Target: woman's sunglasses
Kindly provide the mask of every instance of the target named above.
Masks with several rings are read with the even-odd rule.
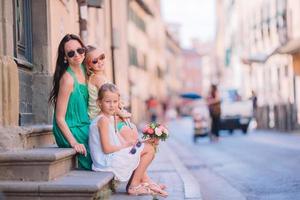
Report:
[[[97,64],[99,60],[104,60],[105,58],[105,54],[101,54],[98,58],[93,59],[92,62],[93,64]]]
[[[142,143],[141,141],[138,141],[131,149],[129,153],[131,154],[135,154],[137,150],[136,147],[138,148],[141,147]]]
[[[72,50],[68,52],[67,53],[66,55],[70,58],[74,57],[75,55],[76,52],[77,52],[79,54],[84,54],[85,52],[85,48],[79,48],[75,50],[77,51],[75,52],[74,50]]]

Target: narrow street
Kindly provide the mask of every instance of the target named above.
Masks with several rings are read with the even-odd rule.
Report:
[[[199,183],[203,199],[206,200],[231,200],[235,199],[240,200],[244,199],[255,200],[291,200],[300,199],[300,175],[299,171],[300,155],[300,134],[287,134],[274,132],[252,131],[248,134],[244,135],[236,130],[232,136],[222,131],[219,143],[210,143],[208,138],[198,138],[196,145],[192,141],[193,131],[193,123],[191,118],[184,118],[169,123],[169,128],[172,135],[169,142],[171,148],[176,149],[176,153],[185,165],[196,178]]]

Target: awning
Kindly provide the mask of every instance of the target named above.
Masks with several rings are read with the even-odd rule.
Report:
[[[180,94],[180,97],[187,99],[195,100],[203,98],[202,97],[202,96],[196,93],[190,92],[186,93],[184,93]]]

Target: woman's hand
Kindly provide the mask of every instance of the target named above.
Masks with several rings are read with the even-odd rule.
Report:
[[[79,143],[76,143],[72,145],[72,148],[78,153],[83,154],[81,155],[87,156],[87,151],[84,145]]]

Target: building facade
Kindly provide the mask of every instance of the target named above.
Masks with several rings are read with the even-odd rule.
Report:
[[[299,86],[299,75],[297,71],[299,68],[298,60],[299,44],[299,28],[297,25],[300,6],[298,1],[292,0],[271,0],[265,1],[261,0],[249,1],[238,1],[228,0],[222,2],[226,20],[225,27],[224,50],[225,54],[224,59],[224,65],[233,70],[233,74],[239,78],[236,81],[236,85],[245,97],[250,96],[252,90],[256,92],[258,99],[257,119],[259,128],[269,128],[287,131],[297,129],[299,125],[297,118],[299,115],[299,95],[297,89]]]
[[[166,66],[165,51],[166,33],[164,24],[160,15],[160,1],[130,0],[126,1],[112,0],[41,0],[37,1],[29,0],[2,0],[0,4],[0,68],[0,82],[2,86],[0,90],[0,127],[16,128],[17,135],[20,127],[35,126],[43,126],[52,123],[53,107],[48,104],[48,99],[52,84],[52,76],[54,71],[58,45],[62,37],[68,33],[79,34],[85,44],[91,44],[103,48],[106,54],[106,69],[107,75],[112,82],[116,83],[120,90],[122,99],[131,109],[135,123],[145,120],[144,114],[145,108],[144,101],[151,95],[157,96],[158,99],[163,99],[170,87],[166,87],[165,75],[167,70]],[[1,128],[1,136],[6,137],[5,130]],[[179,46],[174,45],[175,50],[179,52]],[[1,144],[5,145],[5,138]]]
[[[180,46],[169,38],[171,37],[167,32],[161,16],[160,1],[154,0],[146,0],[144,1],[129,1],[128,16],[128,37],[129,59],[129,76],[131,107],[134,121],[140,122],[150,120],[146,113],[146,101],[152,96],[156,98],[160,103],[164,101],[168,95],[173,94],[175,90],[180,89],[179,83],[175,81],[175,85],[167,85],[173,83],[180,71],[174,72],[174,70],[178,68],[179,62],[171,66],[168,64],[171,64],[169,58],[175,55],[178,57],[173,61],[180,60]],[[165,52],[167,45],[173,52],[169,54]],[[157,111],[159,113],[161,109],[160,105]],[[170,74],[168,70],[172,71],[174,73]]]
[[[63,0],[43,0],[39,1],[25,0],[15,0],[13,1],[5,0],[0,2],[1,16],[0,24],[2,28],[0,32],[1,77],[8,77],[0,80],[1,85],[5,86],[1,90],[1,116],[0,120],[1,130],[1,148],[15,148],[8,145],[10,140],[17,143],[18,134],[28,127],[43,127],[52,123],[52,119],[53,107],[48,104],[48,99],[50,91],[52,87],[52,76],[54,71],[58,45],[61,39],[65,34],[70,33],[80,35],[85,44],[92,44],[103,48],[106,54],[106,67],[107,75],[111,81],[115,83],[119,86],[123,96],[128,98],[128,67],[128,56],[126,39],[127,35],[126,23],[127,21],[127,1],[120,2],[113,0],[75,1]],[[22,143],[18,145],[22,148]]]

